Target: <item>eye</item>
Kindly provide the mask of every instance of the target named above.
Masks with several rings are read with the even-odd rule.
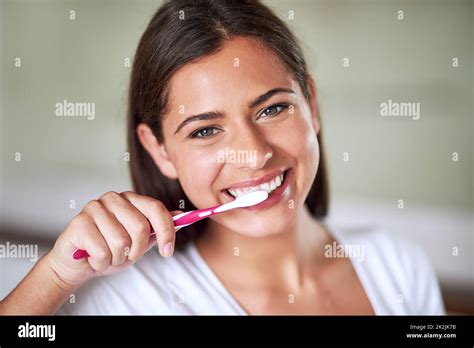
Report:
[[[263,110],[263,111],[260,115],[264,117],[272,117],[278,115],[279,113],[285,109],[286,109],[290,106],[287,104],[277,104],[270,106],[267,108]]]
[[[217,131],[219,130],[215,127],[206,127],[197,130],[193,132],[188,136],[191,138],[208,138],[218,133],[213,131]]]

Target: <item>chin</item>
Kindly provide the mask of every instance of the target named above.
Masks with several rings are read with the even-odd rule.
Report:
[[[254,226],[252,229],[241,229],[239,226],[239,229],[233,231],[247,237],[257,238],[261,238],[273,236],[278,235],[285,233],[288,229],[284,228],[278,229],[274,228],[270,229],[266,228],[260,228],[256,229]]]
[[[255,238],[271,236],[284,233],[289,230],[290,226],[296,217],[296,209],[289,209],[286,203],[282,202],[281,207],[275,207],[265,213],[261,212],[257,213],[254,212],[249,214],[243,210],[241,215],[238,210],[234,212],[233,216],[219,216],[215,218],[217,222],[225,226],[225,228],[242,235]]]

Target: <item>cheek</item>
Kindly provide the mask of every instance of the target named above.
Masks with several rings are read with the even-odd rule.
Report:
[[[299,151],[300,155],[299,162],[303,169],[300,174],[302,178],[301,182],[303,183],[302,191],[303,191],[305,195],[308,194],[314,180],[316,176],[319,165],[319,143],[315,131],[311,124],[306,126],[304,131],[302,131],[303,137],[302,135],[301,140],[299,143]]]
[[[286,127],[291,131],[283,132],[279,132],[279,137],[275,140],[278,145],[286,154],[291,160],[291,164],[296,166],[295,170],[297,190],[302,195],[308,192],[313,182],[316,175],[319,163],[319,145],[315,131],[309,119],[299,115]]]
[[[302,162],[304,164],[310,175],[315,176],[319,163],[319,143],[315,132],[311,125],[304,128],[306,129],[302,133],[303,135],[300,142],[299,146],[299,153],[301,154]]]
[[[212,192],[213,179],[217,177],[219,170],[219,165],[216,160],[216,151],[209,148],[205,149],[200,149],[189,146],[181,152],[181,155],[177,154],[175,163],[180,183],[189,200],[199,209],[205,208],[216,204],[215,196]]]

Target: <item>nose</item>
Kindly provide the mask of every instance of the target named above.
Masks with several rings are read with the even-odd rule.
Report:
[[[254,170],[263,168],[268,161],[273,157],[273,150],[264,137],[253,125],[246,124],[240,126],[238,131],[233,138],[230,148],[233,149],[236,159],[235,161],[228,161],[240,169],[250,168]]]

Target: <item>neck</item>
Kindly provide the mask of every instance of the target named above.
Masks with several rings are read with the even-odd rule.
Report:
[[[211,220],[205,234],[196,243],[201,255],[218,274],[225,274],[229,282],[236,285],[241,284],[247,286],[251,284],[258,288],[280,287],[299,288],[305,280],[307,272],[307,265],[311,264],[314,270],[314,261],[319,259],[317,250],[324,250],[320,246],[325,240],[327,243],[327,235],[322,227],[311,215],[305,206],[299,209],[295,221],[283,231],[277,231],[273,234],[265,237],[249,237],[228,229]],[[243,283],[242,279],[250,280]]]

